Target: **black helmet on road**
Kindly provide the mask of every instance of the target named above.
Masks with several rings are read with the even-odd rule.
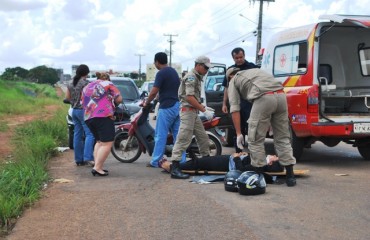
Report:
[[[224,186],[226,191],[233,192],[237,192],[238,190],[237,186],[237,182],[236,182],[238,178],[242,173],[241,171],[237,170],[231,170],[225,175],[224,182]]]
[[[239,194],[244,195],[256,195],[265,193],[266,189],[266,182],[264,178],[263,174],[254,172],[255,171],[246,171],[241,174],[237,180],[237,182]]]

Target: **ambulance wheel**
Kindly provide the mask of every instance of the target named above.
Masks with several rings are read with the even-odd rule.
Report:
[[[370,145],[368,144],[369,145],[365,145],[359,146],[357,147],[360,154],[365,160],[370,160]]]
[[[296,159],[298,161],[301,157],[302,156],[305,143],[305,138],[297,137],[292,128],[290,128],[291,136],[291,144],[293,151],[293,155]]]

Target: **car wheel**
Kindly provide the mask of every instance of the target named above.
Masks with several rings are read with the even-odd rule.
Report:
[[[74,134],[74,130],[73,128],[69,128],[68,131],[68,145],[70,149],[74,149],[73,144]]]

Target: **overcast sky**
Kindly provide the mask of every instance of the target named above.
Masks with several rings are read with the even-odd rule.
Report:
[[[254,62],[256,49],[256,38],[253,33],[257,28],[259,5],[259,1],[239,0],[0,0],[0,74],[5,68],[18,66],[28,69],[41,65],[57,68],[63,68],[65,73],[71,73],[71,65],[85,63],[93,70],[104,70],[109,69],[125,71],[139,71],[139,53],[141,56],[141,68],[144,73],[148,62],[152,64],[155,52],[170,50],[169,35],[173,33],[172,62],[182,64],[183,70],[192,68],[196,57],[200,55],[208,55],[212,62],[219,62],[229,65],[233,64],[230,52],[235,47],[244,47],[247,60]],[[277,31],[296,26],[312,23],[322,14],[345,14],[370,15],[370,0],[276,0],[270,4],[264,3],[263,16],[262,47],[266,44],[272,34]]]

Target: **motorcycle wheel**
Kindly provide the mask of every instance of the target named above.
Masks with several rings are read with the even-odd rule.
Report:
[[[222,154],[222,147],[219,140],[215,137],[211,135],[208,135],[210,144],[210,156],[217,156]]]
[[[210,156],[217,156],[222,154],[222,147],[220,141],[215,137],[211,135],[208,135],[209,139],[210,149]],[[193,137],[191,144],[187,151],[190,158],[192,158],[193,153],[197,158],[198,158],[202,157],[199,152],[199,149],[195,138]]]
[[[142,152],[139,145],[139,142],[136,136],[132,136],[131,140],[132,141],[128,142],[129,135],[128,137],[128,132],[124,130],[118,130],[116,133],[111,151],[112,155],[119,161],[125,163],[131,163],[137,160],[140,156]]]

